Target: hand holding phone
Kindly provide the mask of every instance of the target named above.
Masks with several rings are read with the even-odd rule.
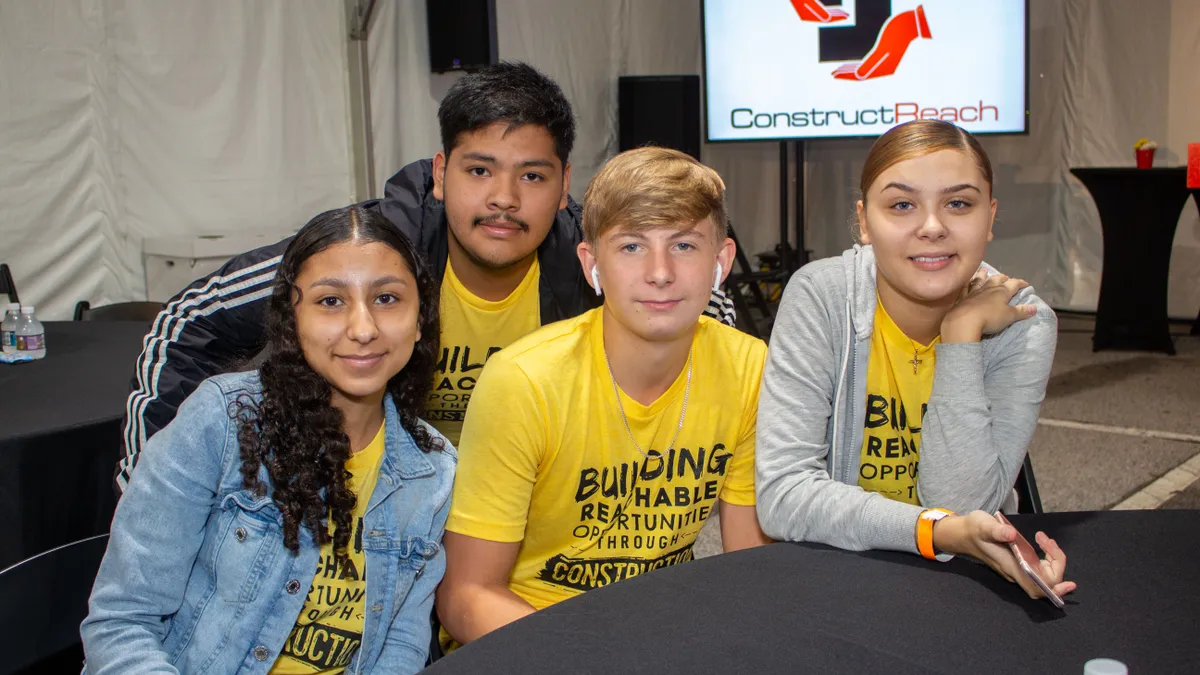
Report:
[[[1041,576],[1042,560],[1032,545],[1017,530],[1015,539],[1008,544],[1018,564],[1022,570],[1039,588],[1052,603],[1060,609],[1065,607],[1064,601],[1051,587],[1052,579],[1048,581]],[[995,516],[998,521],[1006,525],[1013,525],[1001,512],[996,512]]]

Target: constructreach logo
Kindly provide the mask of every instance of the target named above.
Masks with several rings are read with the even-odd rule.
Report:
[[[789,0],[801,21],[822,24],[818,29],[819,62],[845,62],[831,72],[836,79],[858,82],[894,75],[911,45],[916,40],[931,40],[933,36],[922,4],[915,9],[892,15],[892,0],[855,0],[854,26],[836,26],[851,16],[841,7],[843,0]],[[957,123],[1000,120],[998,107],[977,103],[958,107],[925,107],[915,102],[897,102],[890,106],[857,110],[812,110],[799,112],[757,113],[747,108],[736,108],[731,111],[731,125],[737,129],[824,126],[837,122],[844,126],[867,125],[892,125],[918,119],[940,119]]]
[[[859,81],[892,75],[900,64],[910,44],[916,39],[932,39],[923,6],[893,16],[891,0],[857,0],[855,10],[855,26],[824,26],[818,29],[819,62],[859,60],[844,64],[833,71],[834,78]],[[828,7],[818,0],[790,0],[802,21],[832,24],[849,18],[849,14],[840,8],[840,0],[831,0]]]

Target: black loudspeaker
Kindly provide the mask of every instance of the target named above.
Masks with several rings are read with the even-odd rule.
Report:
[[[700,78],[696,75],[673,76],[621,76],[618,83],[619,150],[623,151],[647,145],[653,145],[680,150],[699,160],[701,148],[701,125]]]
[[[426,0],[427,20],[430,50],[431,70],[436,73],[459,71],[473,72],[498,61],[497,46],[495,0]]]

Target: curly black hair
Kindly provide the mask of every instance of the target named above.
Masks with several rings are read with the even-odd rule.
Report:
[[[425,409],[439,349],[438,288],[425,262],[406,237],[382,215],[376,202],[329,211],[315,217],[299,231],[282,256],[266,311],[267,345],[259,371],[263,395],[258,403],[245,396],[235,404],[244,486],[261,497],[269,488],[259,477],[260,467],[266,466],[274,502],[283,514],[284,545],[295,554],[299,548],[299,527],[305,526],[320,545],[331,541],[327,516],[335,525],[332,539],[336,556],[343,558],[352,533],[351,514],[357,499],[346,483],[350,475],[344,466],[352,451],[343,426],[343,413],[331,404],[332,386],[308,364],[300,346],[294,309],[300,293],[295,281],[305,261],[328,247],[343,242],[382,243],[399,252],[415,278],[418,290],[420,338],[406,366],[386,384],[403,426],[423,452],[441,451],[442,440],[429,434],[418,417]]]
[[[459,142],[461,134],[473,132],[498,122],[508,123],[508,130],[530,124],[545,128],[554,140],[556,154],[565,167],[574,144],[576,129],[574,116],[570,103],[557,83],[528,64],[517,62],[501,62],[461,78],[450,88],[439,106],[438,115],[443,150],[447,157]]]

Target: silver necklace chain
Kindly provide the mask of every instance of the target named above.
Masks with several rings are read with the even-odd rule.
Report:
[[[639,453],[647,459],[662,459],[666,458],[666,453],[660,453],[653,455],[649,454],[640,447],[633,435],[624,410],[619,390],[611,367],[611,363],[605,349],[604,355],[620,413],[623,422],[630,440]],[[688,360],[688,367],[682,408],[675,433],[667,449],[668,454],[673,448],[682,428],[686,414],[692,377],[692,351],[689,347]],[[650,452],[656,452],[651,447]]]

